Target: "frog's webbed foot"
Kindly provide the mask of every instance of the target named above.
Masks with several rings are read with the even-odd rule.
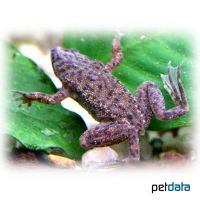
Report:
[[[13,92],[13,97],[14,101],[22,101],[22,104],[27,104],[28,107],[30,107],[32,103],[32,100],[30,98],[29,99],[27,95],[28,93],[21,91],[15,90],[11,91]]]
[[[180,64],[176,67],[172,67],[171,62],[169,62],[168,65],[168,75],[165,75],[161,74],[161,78],[163,82],[164,86],[164,87],[168,92],[176,104],[184,107],[188,107],[187,105],[187,101],[185,96],[184,91],[181,80],[180,75],[181,77],[181,64]]]
[[[170,120],[182,116],[187,112],[189,111],[189,107],[187,101],[181,81],[180,77],[181,73],[181,65],[179,65],[175,68],[172,67],[170,63],[168,65],[168,75],[161,75],[162,80],[164,84],[165,89],[168,91],[171,97],[174,101],[176,105],[175,107],[168,110],[166,110],[164,99],[164,98],[161,92],[157,87],[152,85],[148,87],[148,97],[151,108],[156,117],[161,120]]]

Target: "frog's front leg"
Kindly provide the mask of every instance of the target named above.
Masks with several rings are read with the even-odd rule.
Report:
[[[70,94],[69,90],[63,88],[56,93],[52,95],[47,94],[39,92],[28,93],[21,91],[13,91],[16,93],[21,95],[22,96],[18,99],[21,99],[23,102],[24,103],[28,104],[28,106],[31,106],[32,101],[36,101],[48,104],[55,104],[59,103],[63,100],[70,95]]]
[[[187,101],[181,81],[180,77],[181,73],[181,65],[175,68],[170,65],[169,63],[168,68],[168,75],[161,75],[161,77],[163,81],[165,87],[174,101],[176,105],[177,106],[171,109],[167,110],[166,110],[164,102],[164,99],[160,91],[160,90],[153,86],[154,87],[148,87],[148,96],[151,108],[153,112],[156,116],[158,119],[165,120],[173,119],[183,115],[187,112],[189,111],[189,107]]]
[[[113,37],[112,50],[112,58],[110,62],[106,64],[105,68],[109,71],[111,72],[114,69],[122,62],[123,57],[120,45],[120,38],[119,34],[115,34],[114,39]]]
[[[119,143],[123,141],[128,140],[129,149],[129,153],[130,155],[128,159],[134,160],[138,160],[140,159],[139,146],[139,142],[138,133],[136,129],[128,124],[121,123],[115,122],[109,122],[107,123],[102,123],[84,132],[82,136],[80,138],[80,143],[83,147],[88,148],[99,147],[108,146]]]

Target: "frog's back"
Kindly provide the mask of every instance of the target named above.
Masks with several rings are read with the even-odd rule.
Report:
[[[135,105],[134,98],[126,88],[115,78],[106,70],[104,65],[98,61],[92,60],[86,56],[82,54],[80,54],[77,50],[57,48],[58,49],[52,50],[52,61],[56,75],[59,77],[62,82],[64,87],[69,88],[73,93],[72,97],[91,113],[94,118],[100,121],[118,120],[121,118],[127,118],[128,114],[133,116],[132,110],[133,111],[132,107]]]
[[[94,118],[101,121],[105,121],[117,119],[121,118],[126,117],[134,103],[134,98],[126,88],[115,78],[106,70],[105,70],[103,64],[101,67],[95,60],[93,65],[84,68],[80,68],[76,71],[68,72],[68,77],[66,82],[67,86],[71,88],[71,89],[75,94],[75,100],[78,102],[90,112]]]

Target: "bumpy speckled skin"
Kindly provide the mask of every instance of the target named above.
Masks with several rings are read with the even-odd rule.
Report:
[[[116,78],[111,75],[111,71],[119,65],[122,60],[122,55],[119,37],[115,36],[113,40],[113,56],[110,62],[106,65],[104,65],[98,61],[90,59],[86,56],[73,49],[65,49],[58,47],[51,51],[52,64],[56,75],[61,80],[63,85],[62,89],[53,95],[49,95],[37,92],[31,93],[17,92],[23,95],[22,97],[25,103],[30,103],[35,100],[45,103],[53,104],[58,103],[67,97],[71,97],[81,104],[96,120],[100,121],[100,124],[84,132],[80,139],[80,143],[83,147],[90,148],[100,146],[106,146],[119,143],[125,140],[128,140],[130,154],[130,159],[135,160],[139,160],[140,156],[139,149],[139,143],[138,134],[144,134],[145,130],[148,126],[153,113],[158,119],[165,120],[172,119],[182,115],[188,111],[188,105],[180,79],[180,66],[178,67],[176,80],[174,80],[171,74],[172,68],[173,67],[169,66],[169,83],[164,83],[168,91],[177,105],[175,108],[168,110],[165,109],[164,100],[162,94],[154,82],[146,82],[141,85],[133,96]],[[173,82],[176,81],[178,84],[179,96]]]

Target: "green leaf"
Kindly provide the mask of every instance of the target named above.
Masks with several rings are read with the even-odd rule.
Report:
[[[32,106],[29,108],[25,105],[20,106],[22,102],[17,101],[13,99],[11,90],[20,90],[28,92],[38,91],[51,94],[55,93],[56,91],[53,85],[49,79],[37,66],[34,62],[24,56],[14,47],[10,45],[6,45],[7,61],[7,74],[9,86],[8,88],[9,94],[7,95],[7,99],[12,99],[8,105],[8,114],[9,120],[7,133],[15,138],[28,148],[35,149],[41,149],[46,150],[49,148],[61,148],[67,156],[75,159],[79,159],[84,151],[79,144],[79,138],[86,128],[83,121],[76,115],[71,112],[66,110],[59,105],[46,105],[41,103],[33,102]]]
[[[174,104],[166,90],[164,88],[159,74],[167,74],[167,63],[171,60],[173,66],[183,62],[182,71],[182,80],[190,106],[190,110],[192,110],[192,104],[193,88],[191,79],[193,70],[192,62],[191,39],[185,35],[169,34],[165,35],[159,34],[151,34],[147,33],[144,35],[137,33],[136,34],[130,33],[123,36],[121,40],[123,54],[124,58],[122,64],[112,73],[133,93],[136,91],[137,87],[145,81],[154,81],[161,90],[164,96],[167,108],[172,108]],[[63,46],[66,48],[72,48],[77,49],[82,53],[89,56],[90,58],[99,60],[106,64],[111,59],[112,45],[112,39],[113,35],[92,34],[90,35],[82,33],[75,34],[71,33],[66,33],[63,40]],[[185,126],[190,126],[192,123],[191,111],[182,117],[168,121],[160,121],[153,118],[149,127],[150,130],[165,130]]]

